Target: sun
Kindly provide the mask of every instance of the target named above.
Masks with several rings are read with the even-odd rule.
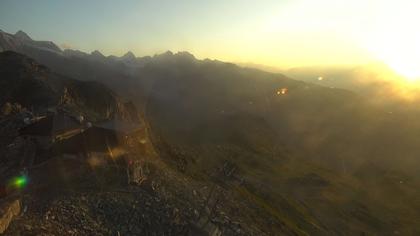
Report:
[[[401,1],[396,2],[388,2],[381,4],[381,8],[375,16],[368,32],[364,32],[364,44],[373,56],[375,58],[381,61],[391,68],[394,72],[409,81],[415,81],[420,80],[420,33],[417,22],[420,22],[420,15],[416,12],[420,6],[420,2],[412,1]]]
[[[374,56],[377,60],[381,61],[393,70],[397,74],[403,77],[407,80],[411,81],[415,81],[420,80],[420,47],[418,42],[420,42],[420,34],[415,36],[415,32],[406,33],[395,31],[396,35],[382,34],[382,36],[374,37],[375,42],[371,43],[370,49]]]
[[[414,55],[409,51],[403,52],[405,51],[397,52],[388,52],[388,54],[384,51],[382,54],[382,61],[387,65],[398,75],[404,78],[409,81],[420,81],[420,55]]]
[[[393,35],[383,35],[381,40],[377,39],[375,45],[371,47],[376,57],[385,64],[389,67],[398,75],[404,78],[409,81],[415,81],[420,80],[420,48],[418,44],[420,41],[420,34],[418,35],[414,32],[405,32],[397,31],[395,36]]]

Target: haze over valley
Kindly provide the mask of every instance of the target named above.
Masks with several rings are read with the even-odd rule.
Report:
[[[111,11],[113,4],[106,2],[102,8],[110,11],[112,39],[106,38],[98,15],[86,23],[98,26],[97,31],[86,34],[84,25],[71,37],[65,32],[46,39],[45,35],[53,35],[22,18],[21,25],[32,26],[37,37],[26,31],[0,31],[0,214],[0,233],[7,235],[321,235],[416,235],[420,233],[420,162],[419,83],[413,65],[418,62],[415,47],[405,67],[400,65],[404,60],[389,60],[390,51],[397,57],[405,48],[389,44],[390,49],[376,53],[380,46],[358,51],[356,44],[335,39],[335,33],[345,32],[342,27],[329,37],[331,41],[314,43],[304,36],[312,35],[314,40],[332,26],[326,23],[328,19],[337,19],[333,26],[348,27],[345,36],[353,40],[360,22],[371,22],[362,31],[374,28],[382,34],[383,15],[394,6],[398,15],[413,16],[407,2],[379,4],[375,1],[346,3],[341,7],[335,4],[325,9],[306,1],[293,1],[279,5],[270,1],[254,10],[264,10],[264,18],[257,12],[245,23],[251,29],[270,19],[265,33],[251,38],[234,18],[216,31],[213,11],[224,6],[219,19],[226,20],[229,14],[241,18],[252,10],[248,3],[181,3],[175,6],[170,3],[155,13],[167,19],[177,16],[169,6],[190,13],[169,24],[175,27],[202,12],[201,24],[220,37],[220,48],[212,50],[215,44],[204,46],[210,36],[199,27],[189,25],[183,30],[168,29],[160,20],[153,21],[157,28],[134,45],[126,35],[116,34],[118,27],[139,21],[137,12],[124,7],[138,5],[129,1]],[[179,34],[173,33],[173,42],[168,43],[156,32],[183,32],[188,39],[183,44]],[[269,6],[291,13],[289,21],[282,21],[284,12],[274,19]],[[7,1],[1,4],[22,15],[21,5]],[[0,28],[14,29],[19,23],[12,24],[6,14]],[[286,34],[281,46],[274,46],[268,36],[275,40],[280,32]],[[404,37],[411,34],[388,22],[392,30]],[[264,35],[275,53],[263,51]],[[152,3],[144,1],[141,9],[159,9]],[[341,13],[346,9],[353,13],[360,9],[360,18]],[[306,48],[289,49],[295,39]],[[58,4],[44,4],[50,10],[61,9]],[[395,22],[408,27],[408,19],[402,18]],[[313,55],[322,51],[325,55],[318,62]],[[318,16],[308,9],[315,9],[330,17]],[[44,12],[55,15],[36,6],[31,13]],[[68,12],[78,9],[74,4],[66,4]],[[259,45],[246,48],[249,39]],[[88,17],[83,10],[77,22]],[[228,48],[233,39],[238,40],[238,45]],[[164,44],[175,51],[160,50]],[[194,27],[197,38],[189,37]],[[308,15],[299,21],[297,17],[304,13]],[[52,29],[62,32],[51,22]],[[45,20],[40,16],[34,17],[40,22]],[[371,33],[366,39],[375,40]],[[89,2],[86,9],[94,9]]]

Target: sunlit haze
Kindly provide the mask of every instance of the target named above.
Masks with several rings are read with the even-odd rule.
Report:
[[[376,61],[383,62],[401,75],[411,80],[420,76],[420,34],[417,28],[420,17],[417,13],[420,3],[411,0],[395,1],[364,0],[346,1],[324,0],[317,1],[305,0],[288,1],[268,0],[258,2],[237,0],[231,1],[122,1],[116,6],[114,1],[25,1],[7,0],[1,2],[0,15],[0,29],[8,32],[25,31],[38,40],[47,39],[52,40],[62,47],[88,51],[99,50],[106,55],[112,54],[121,55],[130,50],[138,56],[151,55],[169,50],[175,51],[189,51],[199,58],[209,58],[242,63],[252,63],[284,69],[293,67],[325,65],[358,65]]]
[[[0,235],[211,235],[215,236],[272,235],[420,235],[420,0],[97,0],[0,0]]]

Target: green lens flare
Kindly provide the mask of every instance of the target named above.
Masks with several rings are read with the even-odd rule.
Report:
[[[26,186],[27,182],[27,177],[25,176],[18,176],[20,177],[16,177],[13,182],[14,185],[18,188],[22,188]]]

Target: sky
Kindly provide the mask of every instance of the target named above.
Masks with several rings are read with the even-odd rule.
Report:
[[[418,26],[420,15],[416,11],[420,6],[417,0],[354,0],[350,1],[334,0],[196,0],[123,0],[119,1],[103,0],[74,0],[70,1],[50,0],[0,0],[0,30],[13,33],[21,29],[37,40],[51,40],[63,48],[70,48],[90,52],[97,49],[106,55],[121,55],[130,50],[138,56],[151,55],[169,50],[174,51],[189,51],[197,57],[244,63],[252,63],[281,68],[306,66],[357,65],[379,60],[384,62],[397,71],[412,77],[420,76],[420,34]]]

